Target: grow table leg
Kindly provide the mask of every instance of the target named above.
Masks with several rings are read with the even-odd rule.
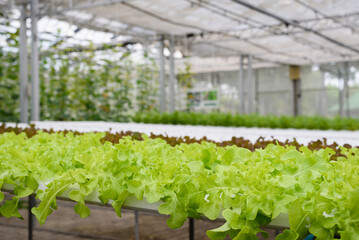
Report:
[[[194,220],[193,218],[189,218],[189,240],[193,240],[195,239],[195,235],[194,230],[195,232]]]
[[[29,240],[33,240],[33,236],[34,220],[34,216],[31,211],[32,208],[36,206],[36,202],[35,197],[34,195],[30,195],[28,198],[28,231],[28,238]]]
[[[138,215],[138,211],[135,210],[134,212],[135,214],[135,240],[139,240],[140,239],[139,230],[139,224]]]

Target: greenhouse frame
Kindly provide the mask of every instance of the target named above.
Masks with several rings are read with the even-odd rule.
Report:
[[[256,88],[252,69],[273,66],[295,66],[336,62],[345,62],[336,73],[336,69],[329,69],[324,65],[320,67],[323,72],[333,72],[344,79],[337,107],[341,115],[348,115],[349,102],[348,98],[349,90],[348,84],[350,67],[348,62],[358,60],[357,37],[358,13],[350,11],[357,5],[356,1],[335,1],[327,5],[327,1],[307,2],[301,0],[295,1],[295,8],[288,2],[264,2],[255,6],[242,1],[225,1],[218,4],[208,1],[195,1],[189,0],[172,3],[165,1],[58,1],[45,1],[4,1],[0,3],[3,11],[16,7],[21,10],[20,44],[21,83],[22,122],[26,122],[27,92],[27,74],[26,30],[25,23],[27,18],[31,18],[31,68],[32,88],[31,97],[32,120],[39,120],[38,46],[37,20],[46,16],[71,22],[80,28],[84,27],[112,33],[116,35],[122,34],[131,36],[133,40],[145,44],[158,41],[160,50],[164,48],[163,40],[168,40],[170,53],[168,73],[169,77],[168,86],[169,108],[166,108],[165,60],[161,50],[158,58],[160,86],[160,110],[175,111],[175,65],[183,64],[180,59],[175,61],[173,55],[175,48],[180,49],[184,54],[189,56],[195,72],[214,72],[238,70],[237,83],[239,89],[238,98],[241,103],[235,111],[251,113],[256,111]],[[297,101],[295,101],[300,94],[293,92],[289,98],[293,98],[293,109]],[[295,21],[291,20],[291,16],[301,16]],[[320,105],[325,106],[325,98],[322,98]],[[293,81],[294,89],[298,82]],[[215,51],[214,56],[208,53]],[[244,69],[248,69],[244,75]]]
[[[124,151],[126,157],[136,153],[144,160],[152,149],[137,145],[149,141],[153,148],[164,147],[170,159],[173,152],[182,161],[175,166],[197,174],[200,168],[216,176],[217,163],[227,181],[233,169],[227,166],[233,163],[217,162],[211,158],[221,159],[242,157],[252,164],[272,164],[280,187],[286,188],[290,183],[303,180],[282,177],[278,172],[286,170],[271,154],[279,154],[288,164],[300,166],[294,176],[304,172],[308,178],[320,175],[323,181],[338,181],[334,176],[341,169],[352,167],[353,163],[342,159],[357,159],[359,140],[358,134],[359,102],[359,0],[263,0],[253,1],[231,0],[176,0],[0,0],[0,33],[18,34],[18,49],[5,37],[0,38],[0,45],[4,52],[13,52],[19,55],[19,121],[5,120],[0,129],[10,140],[0,138],[0,153],[13,154],[9,149],[21,141],[19,154],[27,154],[28,148],[18,134],[22,134],[42,151],[41,141],[65,147],[68,143],[61,138],[68,134],[74,146],[84,147],[75,138],[80,138],[89,145],[89,149],[95,149],[104,154],[108,151]],[[41,56],[77,53],[85,53],[83,58],[77,59],[79,72],[90,50],[105,50],[118,47],[127,49],[119,59],[136,48],[137,44],[154,59],[150,77],[159,88],[151,107],[159,111],[141,114],[140,108],[129,105],[136,123],[119,123],[120,118],[112,118],[110,124],[99,118],[86,118],[62,117],[61,113],[56,119],[42,117],[51,107],[42,110],[42,98],[47,92],[41,84],[47,75],[42,76],[41,67],[52,63],[41,63]],[[48,201],[48,214],[41,215],[36,207],[35,191],[46,192],[49,188],[41,181],[28,196],[29,216],[28,222],[29,240],[33,239],[34,213],[41,223],[52,211],[49,206],[58,198],[78,202],[82,208],[78,214],[86,214],[86,203],[98,205],[112,205],[118,215],[116,205],[135,211],[135,239],[140,240],[138,211],[157,212],[161,207],[163,214],[174,216],[164,207],[174,195],[165,195],[150,203],[140,199],[146,192],[139,197],[133,187],[124,198],[101,200],[101,193],[95,191],[74,197],[74,190],[64,174],[67,189]],[[266,222],[265,226],[274,229],[278,239],[308,239],[316,233],[325,235],[317,229],[302,230],[307,227],[296,223],[293,231],[293,221],[277,209],[275,219],[257,207],[258,214],[238,228],[228,224],[227,219],[242,221],[234,209],[228,208],[224,215],[220,212],[214,217],[204,209],[195,213],[189,212],[183,219],[189,219],[189,239],[195,240],[194,218],[224,221],[225,225],[208,233],[211,239],[223,239],[227,236],[245,239],[252,233],[242,233],[245,228],[250,229],[251,221]],[[334,222],[327,234],[337,239],[338,233],[346,240],[356,239]],[[197,184],[181,179],[184,183],[179,184],[173,194],[190,191]],[[3,191],[15,194],[22,191],[0,178]],[[254,144],[250,153],[241,149],[239,142],[244,141],[233,136],[240,136]],[[82,76],[72,76],[72,81],[61,83],[73,87],[76,96],[76,81]],[[191,159],[191,147],[182,147],[186,143],[198,144]],[[354,203],[356,190],[344,196]],[[111,133],[128,131],[121,140]],[[110,56],[112,62],[104,72],[108,74],[117,58]],[[320,216],[332,218],[337,213],[333,210]],[[86,31],[90,40],[75,37]],[[186,73],[193,82],[179,81]],[[111,112],[104,103],[100,108],[110,116]],[[226,141],[236,142],[239,149],[226,145]],[[193,163],[196,157],[203,159],[203,166]],[[55,131],[61,132],[55,140],[48,137]],[[74,165],[83,167],[87,164],[76,159]],[[134,100],[141,101],[136,85]],[[31,178],[30,174],[21,180],[26,185]],[[137,162],[132,159],[125,163],[133,167]],[[307,160],[303,167],[295,158]],[[99,91],[98,95],[107,97],[109,93]],[[179,227],[181,219],[169,226]],[[57,66],[53,68],[77,68],[73,66]],[[205,194],[204,199],[208,204],[210,195]],[[99,69],[95,66],[89,72],[94,73]],[[289,190],[285,196],[292,202]],[[260,127],[285,129],[267,130]],[[131,67],[126,73],[131,79]],[[163,139],[150,141],[155,136]],[[127,97],[127,88],[121,96]],[[54,47],[62,53],[52,52]],[[264,161],[256,163],[255,157]],[[322,169],[328,170],[328,174],[322,173]],[[73,107],[72,112],[81,111]],[[160,163],[170,167],[168,162]],[[17,135],[9,135],[12,130]],[[97,87],[90,85],[88,89]]]

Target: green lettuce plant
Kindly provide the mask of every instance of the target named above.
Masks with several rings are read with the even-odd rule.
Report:
[[[359,120],[354,118],[342,118],[338,116],[332,118],[317,116],[300,116],[296,117],[290,116],[279,116],[271,115],[263,116],[256,114],[246,115],[215,112],[209,113],[187,112],[161,113],[154,111],[150,112],[139,112],[131,119],[135,122],[166,124],[200,125],[221,126],[246,127],[256,127],[277,128],[281,128],[285,129],[289,128],[300,129],[317,129],[326,130],[330,129],[339,130],[348,130],[352,131],[359,130]]]
[[[309,233],[313,234],[319,239],[338,239],[353,240],[359,238],[358,212],[359,186],[359,148],[342,148],[342,156],[335,161],[329,160],[335,152],[329,148],[312,151],[302,146],[299,151],[293,146],[282,146],[271,144],[262,149],[257,149],[253,152],[236,146],[220,147],[213,143],[205,142],[172,146],[162,139],[151,139],[143,135],[143,142],[127,137],[119,140],[117,144],[99,141],[104,137],[104,133],[89,133],[78,135],[59,133],[50,134],[41,132],[28,139],[25,134],[5,133],[0,135],[0,185],[4,187],[13,186],[15,196],[1,205],[0,212],[5,217],[21,217],[18,208],[19,199],[35,193],[40,202],[38,207],[31,209],[40,223],[44,224],[46,219],[56,208],[56,197],[67,191],[68,197],[77,203],[73,211],[86,218],[90,213],[85,200],[91,193],[98,192],[98,199],[104,204],[111,204],[117,214],[121,217],[121,209],[125,200],[132,196],[149,203],[162,202],[158,210],[162,214],[170,215],[167,222],[170,228],[177,228],[183,225],[188,217],[197,218],[204,216],[212,220],[222,217],[227,221],[222,227],[206,232],[211,239],[223,239],[228,235],[233,239],[258,239],[256,234],[268,235],[260,227],[268,224],[282,214],[288,215],[290,227],[275,239],[301,239]]]

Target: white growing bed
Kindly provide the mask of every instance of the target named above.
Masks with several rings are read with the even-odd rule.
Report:
[[[142,132],[148,134],[152,133],[157,134],[168,134],[168,136],[177,136],[175,137],[188,136],[197,138],[201,138],[205,136],[209,139],[216,141],[230,140],[233,136],[246,138],[254,142],[261,136],[267,139],[271,139],[273,137],[281,141],[296,138],[299,143],[306,144],[311,141],[326,138],[329,144],[334,142],[334,141],[341,145],[346,144],[350,144],[353,146],[359,146],[359,131],[351,131],[343,130],[339,131],[331,130],[316,130],[294,129],[281,129],[259,128],[229,127],[204,126],[178,125],[153,124],[133,123],[98,122],[71,122],[49,121],[44,121],[42,122],[33,122],[37,128],[46,129],[52,128],[55,130],[76,130],[81,132],[98,131],[107,131],[111,128],[111,132],[128,131],[133,131]],[[19,126],[23,127],[27,126],[27,124],[19,124]],[[15,123],[8,123],[9,126],[15,126]]]

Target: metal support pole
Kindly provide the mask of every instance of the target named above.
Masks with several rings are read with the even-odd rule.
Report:
[[[254,72],[254,112],[257,113],[259,112],[259,72],[255,70],[253,70]]]
[[[194,240],[195,238],[195,231],[194,220],[193,218],[189,218],[189,240]]]
[[[298,115],[298,100],[296,96],[297,94],[297,84],[296,84],[298,80],[292,80],[293,86],[293,115],[296,116]]]
[[[349,89],[348,85],[349,79],[349,67],[348,62],[344,62],[343,66],[344,68],[344,78],[343,95],[344,95],[343,97],[345,100],[345,115],[348,119],[350,117],[350,113],[349,98]]]
[[[175,37],[171,36],[170,41],[170,75],[169,88],[170,106],[169,110],[171,113],[174,112],[175,108],[175,72],[174,53],[174,38]]]
[[[35,197],[34,195],[30,195],[28,198],[28,240],[33,240],[33,236],[34,222],[34,216],[31,211],[32,208],[36,206],[36,202]]]
[[[344,88],[342,82],[343,84],[342,79],[342,71],[341,66],[338,66],[338,73],[339,89],[339,114],[342,118],[344,114],[343,112],[344,98],[343,90]]]
[[[300,100],[301,96],[301,87],[300,66],[296,66],[293,65],[289,66],[289,77],[291,80],[293,84],[293,115],[296,116],[300,114],[301,112]]]
[[[38,0],[32,0],[31,3],[31,40],[32,38],[31,45],[31,82],[32,86],[31,101],[31,121],[39,121],[40,117],[39,84],[39,63],[38,40],[38,33],[37,29],[38,15],[39,9]]]
[[[253,113],[254,103],[255,96],[254,95],[254,82],[252,76],[252,58],[249,54],[248,58],[247,69],[247,74],[248,92],[248,112],[249,114]]]
[[[294,116],[296,116],[300,115],[300,100],[301,94],[300,79],[295,79],[297,80],[292,80],[293,84],[293,112]]]
[[[20,71],[20,122],[23,123],[27,123],[28,121],[28,68],[27,43],[27,39],[26,30],[27,32],[26,23],[26,4],[20,6],[21,10],[20,25],[19,35],[20,39],[19,44]]]
[[[245,86],[243,73],[244,69],[243,68],[244,56],[240,55],[239,58],[239,65],[238,80],[238,84],[239,102],[239,111],[241,114],[245,114],[245,99],[244,92]]]
[[[139,221],[138,216],[139,214],[137,210],[134,211],[135,215],[135,240],[140,240],[139,225]]]
[[[321,102],[320,107],[320,113],[323,117],[324,116],[326,115],[327,103],[326,91],[325,84],[325,72],[321,71],[322,79],[321,85],[320,104]]]
[[[296,95],[298,103],[297,102],[298,107],[297,105],[298,109],[298,115],[301,115],[302,113],[302,105],[301,101],[302,95],[302,87],[301,89],[302,82],[301,77],[297,82],[297,95]]]
[[[165,75],[164,58],[163,51],[164,47],[163,36],[162,36],[159,43],[159,72],[160,90],[160,112],[165,112],[166,108],[165,106],[166,102],[165,89]]]

